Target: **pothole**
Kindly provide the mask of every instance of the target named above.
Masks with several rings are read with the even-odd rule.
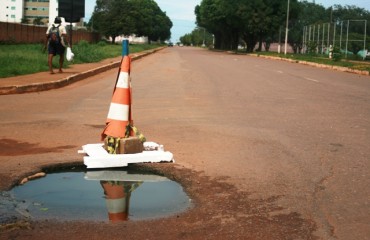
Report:
[[[191,201],[180,184],[165,177],[146,172],[131,170],[126,168],[88,171],[84,168],[73,168],[56,172],[49,172],[45,177],[30,181],[23,185],[17,186],[6,192],[0,192],[0,223],[23,219],[72,221],[76,220],[99,221],[135,221],[167,217],[187,210],[191,205]]]

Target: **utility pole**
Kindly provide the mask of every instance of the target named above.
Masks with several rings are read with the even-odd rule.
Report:
[[[70,6],[71,10],[70,15],[70,29],[69,42],[71,49],[72,47],[72,36],[73,32],[72,19],[74,15],[73,10],[73,5],[74,7],[73,0],[70,0]]]
[[[205,28],[203,28],[203,42],[202,47],[205,47]]]
[[[278,52],[280,55],[281,51],[281,26],[279,26],[279,39]]]
[[[285,46],[284,53],[285,55],[287,54],[287,50],[288,34],[288,29],[289,17],[290,1],[291,0],[288,0],[287,9],[287,14],[286,25],[285,40]]]

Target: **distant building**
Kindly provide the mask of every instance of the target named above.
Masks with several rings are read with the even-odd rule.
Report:
[[[53,23],[56,16],[57,18],[58,14],[58,0],[50,0],[49,8],[48,21],[49,23]],[[64,23],[64,19],[62,19],[63,24]]]
[[[125,36],[121,35],[123,36],[118,36],[115,38],[115,42],[117,43],[127,39],[130,43],[135,44],[139,44],[148,43],[148,37],[142,36],[144,37],[138,37],[134,35],[129,36]],[[112,39],[113,38],[109,37],[108,41],[112,41]]]
[[[20,2],[21,5],[24,1],[24,10],[23,17],[27,19],[28,19],[28,23],[33,23],[33,22],[36,18],[40,18],[40,19],[44,24],[48,24],[49,20],[49,9],[50,5],[49,0],[23,0],[25,1],[19,0],[14,0]]]
[[[58,0],[0,0],[0,22],[5,22],[22,23],[22,18],[29,19],[28,23],[31,24],[33,23],[34,19],[39,18],[46,25],[53,23],[56,16],[58,16]],[[83,25],[83,19],[80,20],[82,21],[76,25]],[[64,17],[62,19],[62,24],[65,25]]]
[[[3,22],[21,22],[21,20],[23,16],[23,10],[24,6],[23,1],[25,0],[0,0],[0,21]]]

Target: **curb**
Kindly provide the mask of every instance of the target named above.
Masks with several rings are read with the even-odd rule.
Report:
[[[18,94],[45,91],[53,89],[61,88],[71,84],[82,80],[92,76],[109,70],[115,68],[119,67],[121,61],[117,61],[112,63],[101,66],[87,71],[75,74],[62,79],[51,82],[41,83],[35,83],[27,85],[9,86],[4,87],[0,87],[0,95]],[[146,56],[157,52],[167,47],[159,47],[159,48],[148,50],[138,53],[130,54],[131,60],[134,61]]]
[[[370,76],[370,72],[369,71],[357,70],[346,67],[335,66],[331,65],[321,64],[312,62],[296,60],[278,57],[270,56],[266,56],[254,54],[250,54],[250,56],[266,58],[267,59],[280,60],[289,62],[293,63],[297,63],[307,65],[316,67],[321,68],[330,69],[339,71],[352,73],[361,75]]]

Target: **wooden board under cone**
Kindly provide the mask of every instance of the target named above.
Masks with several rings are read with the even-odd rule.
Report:
[[[116,154],[132,154],[139,153],[143,152],[144,148],[142,143],[138,137],[130,137],[128,138],[123,138],[119,140],[119,146],[117,150],[116,149]],[[104,141],[104,147],[107,151],[108,147],[108,137],[106,137]]]

